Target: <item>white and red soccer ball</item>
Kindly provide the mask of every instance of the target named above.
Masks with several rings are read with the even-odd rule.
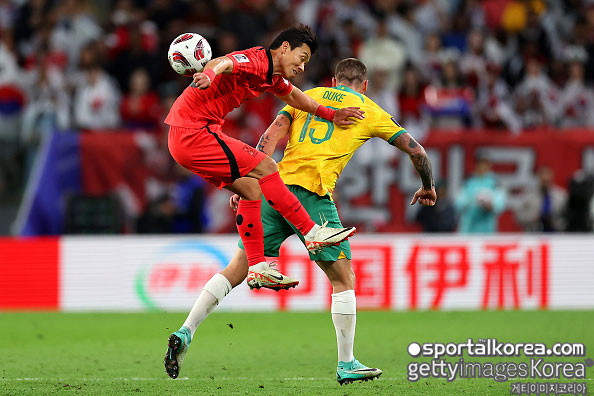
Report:
[[[200,35],[195,33],[184,33],[175,38],[169,47],[168,58],[170,64],[174,71],[183,76],[191,76],[195,73],[202,71],[207,62],[211,60],[212,55],[212,51],[210,46],[206,39]]]

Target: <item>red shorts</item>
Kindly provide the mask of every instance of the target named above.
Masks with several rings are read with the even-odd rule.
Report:
[[[205,122],[203,127],[195,128],[190,128],[170,126],[168,140],[169,151],[177,163],[203,178],[220,189],[231,184],[237,179],[244,176],[252,170],[266,157],[264,153],[236,139],[230,137],[223,133],[219,124],[211,124]]]

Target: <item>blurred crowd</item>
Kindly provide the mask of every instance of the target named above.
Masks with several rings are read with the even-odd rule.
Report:
[[[594,0],[579,0],[227,0],[0,0],[0,197],[23,189],[42,139],[55,131],[66,133],[143,131],[153,137],[162,151],[166,153],[166,129],[162,121],[173,101],[190,81],[173,73],[165,57],[171,40],[183,32],[198,32],[207,38],[215,56],[257,45],[267,45],[278,31],[298,21],[312,26],[318,35],[321,49],[294,83],[304,89],[319,85],[329,85],[334,64],[344,57],[358,57],[368,66],[370,82],[368,95],[397,119],[420,140],[429,129],[446,131],[473,128],[498,129],[516,135],[535,128],[555,128],[594,127]],[[272,95],[264,95],[228,115],[225,132],[254,146],[280,106]],[[183,184],[187,178],[169,161],[161,172],[176,183]],[[176,201],[171,192],[157,198],[151,208],[161,208],[164,201],[171,205]],[[142,225],[154,223],[144,218]]]
[[[566,187],[555,184],[553,169],[545,165],[537,169],[536,181],[517,193],[514,198],[515,204],[510,203],[510,192],[501,186],[496,175],[493,171],[493,165],[487,157],[479,156],[476,160],[475,168],[453,200],[444,181],[438,181],[436,185],[438,200],[434,207],[421,207],[417,212],[414,220],[421,225],[423,232],[438,233],[458,232],[468,234],[490,234],[498,232],[499,219],[505,209],[511,209],[515,221],[524,232],[545,233],[570,232],[589,232],[593,231],[594,211],[594,176],[577,170]]]

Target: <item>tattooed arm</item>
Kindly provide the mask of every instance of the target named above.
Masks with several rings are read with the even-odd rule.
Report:
[[[276,146],[279,140],[288,135],[291,122],[287,116],[282,114],[279,114],[263,135],[262,135],[256,148],[270,157],[273,155]],[[236,193],[230,197],[230,207],[235,211],[237,211],[240,198]]]
[[[285,115],[279,114],[274,121],[268,128],[264,134],[262,135],[256,148],[269,156],[272,156],[275,150],[275,148],[279,140],[288,135],[290,124],[291,124],[289,118]]]
[[[408,154],[411,161],[420,177],[422,182],[422,186],[415,194],[411,202],[411,206],[418,200],[420,204],[427,206],[433,206],[436,201],[436,195],[431,163],[423,147],[411,136],[405,132],[396,138],[392,143],[395,147]]]

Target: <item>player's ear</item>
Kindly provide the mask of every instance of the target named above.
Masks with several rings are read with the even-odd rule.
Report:
[[[282,48],[282,53],[285,54],[286,52],[291,50],[290,47],[290,43],[288,41],[284,41],[281,46]]]
[[[363,94],[367,91],[368,87],[368,80],[365,80],[361,85],[361,90]]]

